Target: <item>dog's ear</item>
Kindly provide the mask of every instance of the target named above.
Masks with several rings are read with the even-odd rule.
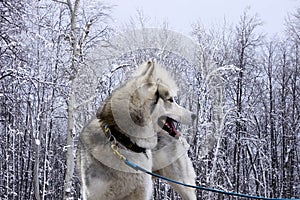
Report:
[[[157,81],[155,77],[155,66],[154,62],[150,62],[150,61],[146,63],[146,64],[144,72],[140,78],[138,84],[140,95],[141,95],[145,98],[143,99],[150,99],[154,98],[155,94],[157,90]]]
[[[155,67],[155,63],[150,61],[147,62],[146,70],[144,74],[144,78],[149,81],[150,80],[154,81],[154,75]]]

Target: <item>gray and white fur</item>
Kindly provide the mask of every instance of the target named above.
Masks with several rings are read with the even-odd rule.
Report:
[[[174,127],[173,121],[189,124],[195,118],[194,114],[175,103],[173,99],[177,92],[177,87],[174,81],[164,68],[154,62],[148,62],[137,70],[129,81],[114,91],[98,110],[96,115],[84,128],[79,137],[80,143],[77,157],[82,186],[82,194],[84,200],[112,200],[121,199],[149,200],[152,196],[152,178],[148,175],[130,168],[120,159],[114,153],[111,147],[112,142],[117,145],[120,153],[130,160],[149,170],[155,169],[160,173],[174,179],[178,178],[189,183],[194,183],[195,177],[194,171],[190,160],[185,153],[187,149],[184,143],[180,142],[180,134]],[[181,187],[173,187],[186,199],[195,199],[192,194],[195,196],[195,192],[191,191],[186,194],[181,191]],[[178,158],[169,163],[163,160],[166,153]],[[109,131],[113,136],[108,137],[105,127],[108,127]],[[159,153],[163,147],[165,147],[165,153]],[[181,153],[176,154],[176,149]],[[178,176],[181,172],[182,176]]]

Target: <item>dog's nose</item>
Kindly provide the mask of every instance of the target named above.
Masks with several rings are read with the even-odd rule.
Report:
[[[197,114],[192,114],[191,117],[193,121],[195,120],[197,116],[195,115]]]

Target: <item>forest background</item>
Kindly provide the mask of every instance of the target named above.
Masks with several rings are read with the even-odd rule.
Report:
[[[231,25],[225,23],[220,27],[207,28],[197,22],[191,25],[191,39],[168,30],[168,23],[164,22],[157,28],[148,28],[144,15],[140,11],[121,30],[110,26],[114,8],[109,5],[90,0],[89,3],[78,0],[31,0],[25,1],[11,0],[0,2],[0,138],[0,199],[6,200],[19,199],[81,199],[80,186],[75,158],[78,142],[78,135],[85,124],[95,113],[97,109],[114,88],[121,84],[135,67],[147,60],[154,58],[169,69],[176,77],[181,90],[177,101],[197,114],[197,119],[191,128],[181,126],[190,145],[189,153],[197,174],[197,184],[232,191],[268,197],[300,198],[300,7],[291,13],[287,13],[284,35],[270,37],[259,30],[263,23],[257,15],[251,15],[247,8],[242,12],[238,23]],[[177,199],[181,198],[164,182],[156,179],[153,199]],[[198,199],[231,199],[226,196],[201,191],[197,191]]]

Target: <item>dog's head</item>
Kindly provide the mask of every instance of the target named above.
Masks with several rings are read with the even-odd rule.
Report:
[[[146,64],[138,68],[131,79],[126,84],[115,90],[111,96],[98,111],[97,117],[116,130],[128,136],[135,143],[144,148],[152,148],[156,145],[158,132],[166,132],[172,136],[179,137],[180,133],[177,131],[174,123],[191,123],[194,117],[193,113],[178,105],[174,100],[178,90],[175,82],[166,70],[154,62],[147,62]]]
[[[142,84],[140,85],[147,85],[147,87],[142,87],[144,92],[148,95],[147,98],[150,105],[150,112],[152,121],[156,132],[163,132],[167,133],[172,136],[177,138],[180,136],[180,132],[176,128],[176,123],[190,124],[196,117],[196,115],[176,103],[175,99],[177,95],[178,88],[174,80],[167,71],[167,70],[154,62],[148,62],[145,66],[140,68],[138,72],[139,77],[143,77]]]

